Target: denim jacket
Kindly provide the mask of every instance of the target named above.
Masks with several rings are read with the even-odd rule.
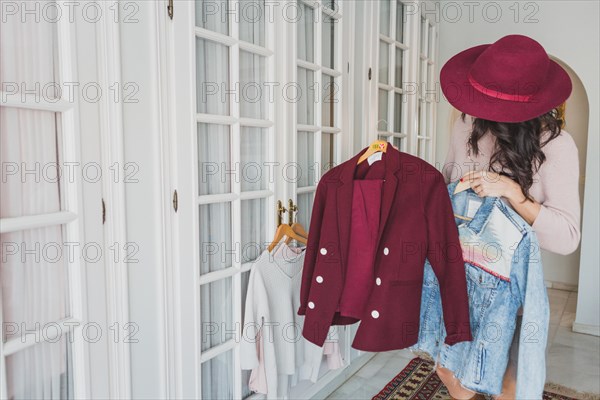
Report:
[[[452,370],[463,386],[477,392],[494,395],[501,393],[503,376],[508,363],[509,351],[515,330],[517,313],[521,306],[523,311],[519,342],[518,355],[516,399],[542,399],[545,377],[545,356],[549,319],[549,304],[544,284],[540,250],[535,232],[502,198],[494,197],[479,198],[472,189],[453,194],[457,181],[448,186],[463,251],[469,299],[470,320],[473,342],[460,342],[450,346],[443,343],[446,334],[443,322],[442,307],[437,279],[430,265],[426,262],[420,315],[421,319],[418,342],[408,349],[428,354],[442,366]]]

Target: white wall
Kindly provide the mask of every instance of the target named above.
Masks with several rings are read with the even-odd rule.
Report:
[[[579,77],[587,92],[590,110],[600,110],[598,50],[600,46],[600,32],[597,17],[600,11],[599,3],[586,1],[544,1],[519,3],[519,13],[515,12],[515,2],[484,2],[442,2],[437,10],[431,9],[430,18],[437,14],[440,19],[440,67],[453,55],[465,49],[479,44],[492,43],[504,35],[517,33],[528,35],[542,44],[548,53],[568,64]],[[600,126],[600,119],[597,112],[591,112],[587,147],[585,201],[582,218],[583,223],[579,277],[579,291],[576,324],[590,331],[597,330],[600,323],[600,300],[598,287],[600,280],[598,264],[599,256],[599,167],[597,152],[599,145],[598,133]],[[436,162],[443,162],[448,144],[448,123],[452,109],[441,95],[438,111],[438,132],[436,148]],[[562,274],[558,279],[576,281],[576,270],[569,274]]]
[[[565,115],[565,125],[563,129],[570,133],[579,151],[579,156],[580,178],[579,186],[580,204],[584,204],[585,175],[587,156],[587,150],[589,115],[589,106],[587,93],[582,82],[573,70],[561,60],[557,59],[553,57],[555,61],[565,68],[569,75],[573,85],[573,89],[569,98],[566,102]],[[558,255],[542,250],[542,256],[546,280],[552,287],[572,289],[578,286],[579,277],[580,255],[580,246],[576,251],[568,255]]]
[[[130,320],[138,329],[136,337],[139,341],[131,344],[131,375],[132,397],[154,399],[167,398],[168,384],[166,366],[166,334],[164,285],[165,261],[164,257],[165,229],[163,220],[164,196],[162,182],[161,153],[162,149],[161,134],[161,101],[159,63],[159,45],[157,23],[160,13],[164,10],[161,4],[153,1],[138,1],[135,16],[137,23],[121,21],[121,39],[122,81],[136,85],[139,89],[134,102],[123,103],[124,162],[133,163],[138,168],[135,177],[139,183],[128,183],[126,187],[126,206],[127,242],[136,245],[138,250],[128,266],[130,306]]]

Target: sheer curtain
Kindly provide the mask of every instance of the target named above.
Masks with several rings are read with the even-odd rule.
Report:
[[[68,316],[68,278],[63,245],[62,226],[54,226],[0,234],[1,261],[0,268],[0,293],[4,340],[23,340],[23,330],[43,329],[47,324]],[[59,159],[60,140],[56,127],[61,125],[59,116],[53,112],[4,107],[0,107],[0,160],[3,170],[0,195],[0,219],[57,212],[61,209],[60,192],[57,170]],[[45,100],[51,100],[60,94],[49,83],[55,81],[56,38],[55,25],[44,21],[36,22],[30,17],[23,23],[17,15],[2,21],[0,35],[0,79],[11,92],[35,89],[37,84]],[[6,357],[6,377],[8,398],[21,399],[55,399],[72,397],[72,383],[70,371],[70,351],[66,334],[57,341],[45,342],[48,337],[41,335],[35,344]],[[8,95],[20,100],[20,94]],[[55,329],[47,329],[48,334],[55,333]]]

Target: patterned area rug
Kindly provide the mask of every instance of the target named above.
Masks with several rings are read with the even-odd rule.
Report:
[[[408,365],[381,390],[372,400],[450,400],[452,399],[447,390],[434,371],[434,365],[431,361],[418,357],[410,361]],[[577,400],[600,399],[600,396],[593,394],[577,392],[571,389],[566,388],[556,384],[546,384],[546,390],[544,393],[543,400]],[[486,399],[492,399],[491,395],[486,397]]]

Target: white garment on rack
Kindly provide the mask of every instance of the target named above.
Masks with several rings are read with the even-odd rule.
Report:
[[[303,346],[304,359],[302,363],[299,367],[298,373],[293,378],[293,386],[300,380],[311,380],[314,384],[318,379],[323,355],[327,355],[327,363],[328,369],[333,370],[345,366],[341,353],[339,345],[339,335],[338,330],[342,328],[340,326],[332,325],[329,330],[328,336],[322,348],[310,342],[303,337],[301,342]]]
[[[301,334],[304,318],[295,312],[299,308],[301,279],[305,247],[298,248],[290,247],[282,240],[271,253],[266,250],[256,259],[251,269],[247,290],[244,324],[242,331],[241,350],[241,369],[253,369],[250,379],[250,390],[267,394],[268,399],[287,399],[290,386],[295,386],[299,380],[307,379],[316,382],[325,347],[328,353],[328,365],[335,367],[344,365],[339,350],[337,329],[332,329],[331,341],[323,347],[319,347],[307,341]]]

